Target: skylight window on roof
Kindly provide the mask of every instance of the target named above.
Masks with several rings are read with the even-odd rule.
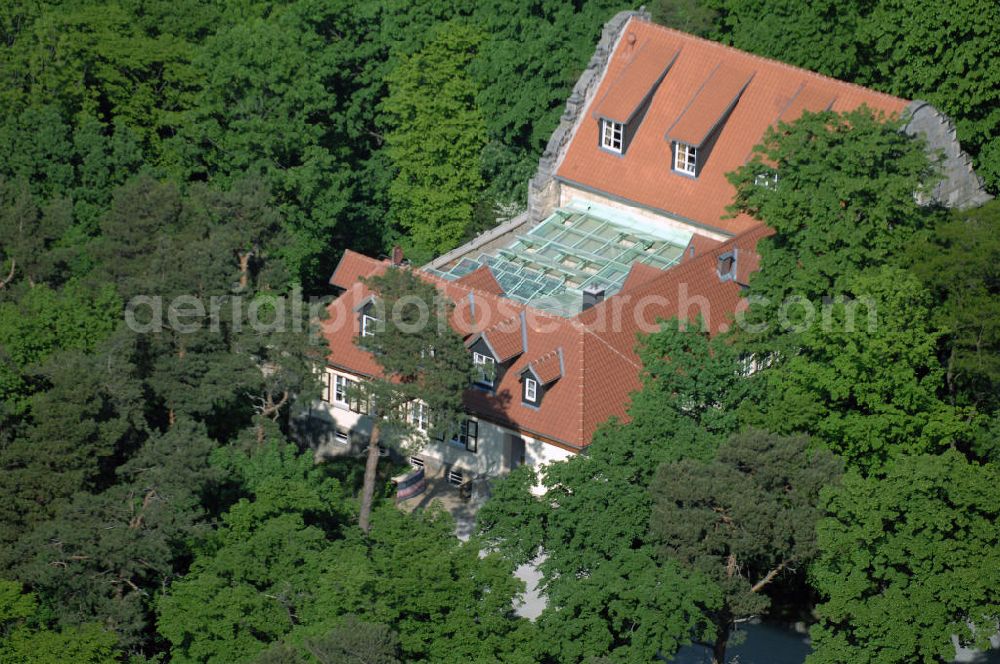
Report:
[[[677,142],[675,145],[675,153],[674,168],[678,171],[692,176],[696,176],[697,162],[697,148],[693,146]]]
[[[624,124],[607,120],[602,120],[602,147],[616,153],[621,154],[623,150],[624,130]]]
[[[664,269],[678,261],[690,238],[668,238],[649,233],[649,229],[641,229],[581,211],[559,210],[546,220],[511,242],[489,254],[480,254],[476,263],[488,266],[508,298],[564,316],[574,315],[580,311],[582,300],[579,289],[591,284],[598,285],[610,296],[619,291],[627,276],[631,262],[638,261]],[[447,279],[459,278],[457,272],[466,272],[470,265],[456,266],[444,274]]]

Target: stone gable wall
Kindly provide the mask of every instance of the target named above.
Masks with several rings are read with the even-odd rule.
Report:
[[[554,176],[583,117],[583,112],[595,94],[605,73],[608,62],[627,22],[633,17],[648,21],[652,18],[645,8],[619,12],[605,24],[594,54],[576,83],[567,101],[565,110],[540,159],[538,170],[528,185],[528,223],[536,223],[549,216],[559,203],[559,188]]]
[[[979,206],[993,198],[985,190],[982,179],[974,172],[971,158],[963,151],[957,139],[956,130],[950,118],[926,102],[914,99],[903,112],[907,120],[903,129],[909,136],[922,135],[926,141],[926,148],[932,161],[936,161],[943,179],[932,189],[931,199],[945,207],[963,209]]]

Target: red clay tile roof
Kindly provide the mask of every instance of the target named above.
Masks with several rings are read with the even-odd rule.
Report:
[[[468,273],[455,281],[472,289],[484,291],[496,295],[504,295],[504,290],[497,281],[489,267],[485,265]]]
[[[646,282],[661,275],[663,271],[660,269],[644,263],[635,262],[632,265],[629,272],[626,277],[619,292],[624,292],[629,291]]]
[[[797,106],[822,108],[827,98],[832,97],[832,111],[851,110],[864,104],[890,115],[903,112],[907,101],[780,63],[634,18],[625,27],[592,103],[595,110],[619,81],[631,80],[625,72],[631,59],[626,51],[626,37],[630,32],[636,36],[635,48],[661,53],[665,64],[676,50],[681,51],[660,84],[624,155],[609,154],[599,148],[599,122],[586,112],[556,174],[561,181],[668,214],[726,234],[738,235],[758,223],[746,215],[725,219],[725,207],[732,201],[734,190],[724,175],[743,165],[768,128],[782,116],[794,115]],[[715,134],[717,138],[696,179],[672,173],[671,146],[666,136],[703,87],[709,90],[712,73],[724,62],[727,71],[755,73],[728,117]],[[711,123],[717,118],[691,118],[691,122]],[[638,83],[632,94],[645,93]]]
[[[711,132],[722,121],[723,117],[733,106],[754,75],[753,71],[743,67],[733,66],[724,62],[720,62],[673,125],[667,131],[667,138],[698,147],[703,145]]]
[[[580,336],[579,325],[573,320],[547,314],[492,294],[473,290],[457,281],[450,282],[420,271],[419,275],[435,285],[456,305],[451,324],[466,337],[485,330],[490,343],[506,344],[507,323],[514,322],[520,345],[520,313],[524,312],[530,357],[525,353],[515,357],[493,393],[471,388],[465,395],[466,408],[477,415],[499,424],[575,448],[583,447],[590,439],[584,437],[581,393],[583,362],[576,343],[566,349],[566,342]],[[382,375],[380,368],[369,353],[353,344],[359,332],[359,318],[354,308],[372,294],[364,285],[356,283],[351,285],[328,307],[329,317],[322,323],[324,335],[329,345],[328,363],[335,368],[366,376]],[[520,397],[520,373],[531,360],[555,351],[564,346],[566,372],[563,380],[556,381],[546,392],[540,409],[524,406]],[[368,258],[353,252],[346,252],[335,273],[339,282],[348,279],[350,272],[360,277],[383,272],[389,267],[388,262]],[[475,307],[470,306],[469,294],[474,296]],[[502,327],[505,341],[499,341]]]
[[[692,236],[682,256],[682,262],[699,256],[703,253],[710,251],[719,245],[720,241],[695,233]]]
[[[633,280],[631,286],[571,319],[554,316],[498,296],[419,271],[420,276],[435,284],[457,307],[451,324],[465,336],[483,333],[497,352],[506,356],[516,350],[494,393],[472,388],[465,393],[466,410],[500,425],[575,448],[588,445],[598,426],[613,416],[625,421],[630,394],[640,388],[641,363],[635,352],[638,334],[658,330],[658,320],[676,316],[691,319],[701,313],[713,334],[730,328],[733,312],[745,307],[738,281],[721,281],[716,272],[718,256],[737,248],[737,280],[742,281],[757,264],[756,242],[772,232],[760,224],[748,232],[705,251],[669,269],[648,271],[648,265],[632,269],[643,280]],[[322,325],[330,350],[327,360],[332,366],[361,375],[382,375],[379,367],[369,354],[353,344],[359,330],[359,317],[354,308],[372,294],[361,283],[353,283],[329,307],[329,317]],[[336,271],[336,281],[382,273],[390,264],[347,251]],[[542,382],[551,382],[538,408],[522,404],[520,376],[529,365]],[[525,350],[521,340],[521,313],[528,344]],[[473,324],[466,318],[475,309]],[[470,306],[470,293],[474,296],[475,306]]]
[[[805,83],[795,95],[779,116],[779,120],[786,123],[790,123],[799,119],[804,111],[817,112],[829,110],[836,98],[836,91],[820,89],[812,84]]]
[[[347,249],[342,257],[328,283],[341,288],[350,288],[363,277],[371,276],[377,269],[377,261]]]
[[[521,316],[520,316],[503,321],[492,327],[483,331],[480,335],[494,352],[496,360],[502,363],[525,352],[524,343],[527,331],[522,329],[525,324]]]
[[[530,362],[529,366],[542,385],[546,385],[562,377],[562,366],[563,362],[562,353],[562,346],[554,351],[551,351],[536,359]]]
[[[626,40],[622,56],[628,59],[628,65],[612,84],[604,95],[596,104],[593,113],[594,118],[604,118],[621,123],[626,123],[631,120],[644,101],[654,90],[678,55],[679,49],[675,47],[671,50],[661,48],[660,44],[651,41],[629,53],[629,47]]]

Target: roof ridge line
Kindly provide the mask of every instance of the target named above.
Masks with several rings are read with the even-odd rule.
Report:
[[[849,86],[891,99],[906,101],[913,101],[908,99],[863,86],[857,83],[840,79],[771,58],[753,53],[733,46],[688,33],[632,15],[628,21],[637,20],[650,26],[655,29],[661,30],[716,47],[734,52],[788,69],[808,74],[817,78]]]

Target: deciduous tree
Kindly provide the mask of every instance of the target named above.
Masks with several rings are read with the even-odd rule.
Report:
[[[843,291],[846,280],[863,269],[891,262],[904,253],[916,231],[926,225],[934,211],[920,206],[914,197],[932,183],[931,171],[921,143],[899,131],[900,124],[863,107],[846,113],[805,113],[799,121],[769,129],[750,162],[728,177],[738,190],[731,209],[752,215],[774,229],[774,235],[759,242],[760,270],[751,277],[752,295],[759,300],[748,316],[753,321],[767,322],[772,336],[779,306],[791,295],[805,297],[817,305],[820,299]],[[757,175],[778,173],[774,186],[758,185]]]
[[[415,260],[422,262],[459,244],[464,238],[473,216],[473,209],[483,187],[479,157],[485,144],[484,122],[476,101],[476,92],[467,70],[482,37],[475,30],[458,21],[438,27],[436,37],[419,52],[401,62],[389,76],[389,95],[382,104],[387,123],[386,150],[396,170],[396,175],[389,189],[390,211],[407,236],[407,248]]]
[[[956,408],[942,400],[945,373],[935,353],[941,333],[932,322],[930,297],[913,275],[898,268],[886,267],[856,276],[847,282],[847,292],[828,305],[797,338],[796,350],[756,377],[766,385],[759,423],[776,432],[808,432],[852,466],[877,473],[899,454],[938,451],[970,438],[972,413]]]
[[[992,202],[977,209],[952,214],[947,221],[936,226],[912,245],[908,254],[911,269],[933,294],[936,306],[932,310],[937,327],[944,331],[942,352],[946,383],[950,396],[958,403],[971,403],[984,410],[995,410],[1000,404],[1000,203]]]
[[[995,526],[1000,515],[1000,477],[995,466],[973,464],[951,449],[940,455],[920,455],[899,459],[882,478],[865,478],[855,471],[847,473],[841,487],[824,490],[822,507],[826,515],[817,525],[819,555],[810,574],[824,601],[816,609],[820,621],[812,628],[813,652],[808,659],[811,664],[851,662],[946,662],[954,659],[953,634],[964,644],[985,648],[996,627],[996,617],[1000,611],[1000,543]]]
[[[738,427],[738,409],[753,387],[740,377],[739,353],[719,338],[711,339],[696,325],[671,320],[663,322],[661,330],[642,339],[638,351],[644,362],[643,388],[632,396],[628,423],[610,422],[598,431],[585,453],[546,467],[541,482],[548,491],[539,499],[530,492],[538,480],[529,468],[520,468],[498,482],[491,499],[479,513],[477,526],[484,539],[517,564],[529,561],[542,551],[546,558],[539,564],[549,605],[537,621],[551,638],[546,651],[554,661],[573,662],[609,655],[615,661],[633,661],[671,654],[692,639],[710,639],[714,629],[702,609],[717,606],[721,598],[716,589],[694,579],[673,562],[659,559],[649,534],[652,502],[649,486],[659,464],[687,458],[710,460],[721,443]]]
[[[40,608],[35,594],[23,592],[20,583],[0,580],[0,660],[6,664],[63,664],[70,661],[82,664],[110,664],[121,661],[115,647],[117,637],[94,621],[75,627],[53,629],[48,625]]]

